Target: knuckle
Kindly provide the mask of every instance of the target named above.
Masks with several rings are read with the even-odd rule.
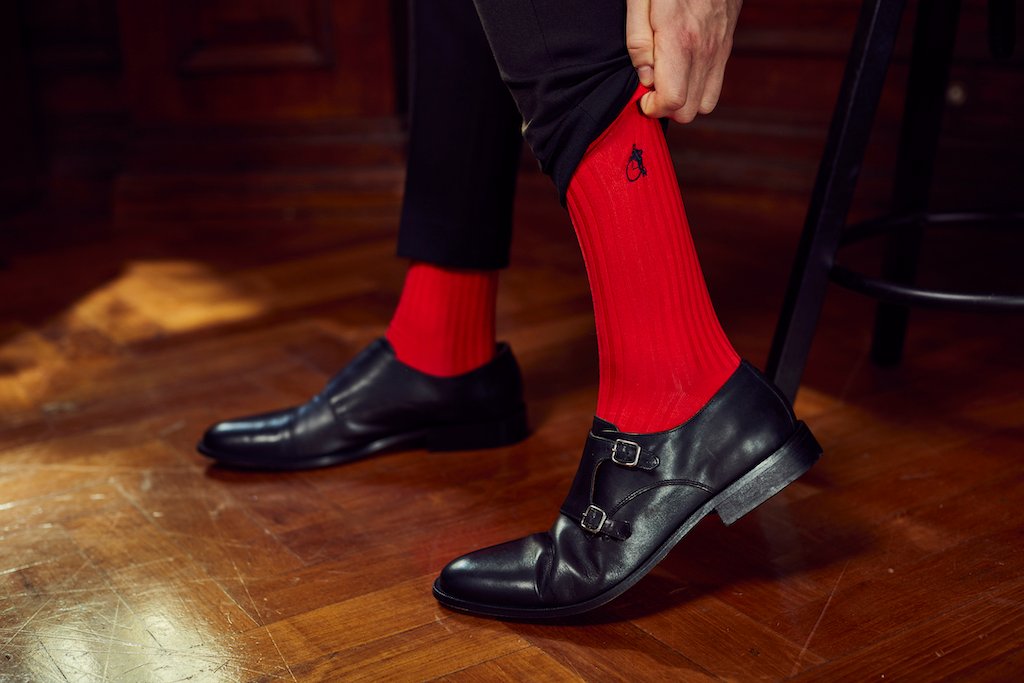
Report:
[[[717,44],[711,37],[704,35],[694,36],[694,38],[689,44],[690,51],[697,57],[708,57],[714,54],[717,48]]]
[[[710,58],[717,54],[718,50],[723,46],[723,42],[705,33],[694,30],[685,30],[680,34],[679,41],[682,48],[699,58]]]
[[[701,35],[696,31],[688,29],[681,30],[679,37],[679,41],[682,46],[687,49],[693,49],[697,47],[701,41]]]
[[[646,115],[651,118],[659,118],[670,115],[670,113],[664,106],[659,103],[653,102],[646,110]]]
[[[626,41],[627,50],[631,56],[648,54],[652,51],[653,45],[652,41],[645,36],[627,36],[627,43]]]
[[[673,119],[680,123],[691,123],[696,117],[697,109],[691,107],[687,107],[677,110],[674,114]]]
[[[683,108],[686,102],[685,96],[680,94],[670,94],[663,97],[663,102],[666,109],[673,110],[678,110]]]

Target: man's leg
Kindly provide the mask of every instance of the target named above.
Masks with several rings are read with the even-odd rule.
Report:
[[[400,361],[431,375],[452,376],[480,367],[493,356],[495,347],[494,313],[499,269],[508,266],[512,223],[512,205],[521,146],[520,115],[498,72],[471,0],[435,0],[411,3],[412,105],[408,166],[397,252],[412,261],[399,304],[386,335]]]
[[[471,0],[413,0],[411,7],[411,115],[407,173],[397,249],[398,256],[454,269],[496,270],[508,266],[514,191],[522,142],[520,113],[500,76]]]
[[[624,44],[625,4],[616,0],[477,0],[477,7],[501,71],[527,122],[525,136],[565,199],[584,255],[594,300],[601,373],[596,414],[576,477],[552,530],[465,556],[448,565],[435,585],[435,596],[448,606],[481,614],[508,617],[556,617],[585,611],[611,600],[636,582],[704,516],[715,510],[728,523],[751,510],[809,468],[820,453],[811,435],[795,419],[787,402],[751,366],[741,363],[717,321],[695,253],[661,125],[642,115],[635,101],[642,95]]]
[[[198,450],[226,465],[270,469],[300,469],[340,463],[394,448],[423,446],[434,449],[482,448],[515,442],[527,435],[519,369],[508,347],[495,344],[494,315],[498,269],[508,266],[513,195],[521,145],[520,115],[499,74],[470,0],[434,0],[412,4],[413,82],[409,160],[397,255],[412,260],[400,299],[385,339],[375,341],[332,380],[325,390],[304,405],[272,413],[224,421],[208,429]]]
[[[725,382],[740,363],[719,324],[696,258],[665,137],[657,122],[643,117],[633,102],[641,92],[625,46],[626,4],[612,0],[562,0],[558,2],[479,2],[477,8],[501,70],[528,123],[524,133],[565,199],[586,260],[595,305],[601,373],[597,415],[628,431],[652,431],[674,427],[692,416]]]
[[[653,431],[675,426],[692,416],[728,378],[740,363],[713,312],[693,245],[670,158],[659,124],[641,115],[633,102],[641,91],[625,48],[625,3],[617,0],[571,0],[524,2],[478,0],[477,8],[502,72],[527,121],[525,136],[567,202],[585,259],[595,305],[601,372],[597,415],[628,431]]]

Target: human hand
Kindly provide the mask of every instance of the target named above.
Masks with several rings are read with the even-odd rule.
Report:
[[[680,123],[690,123],[698,113],[708,114],[716,107],[721,92],[725,68],[732,46],[733,34],[743,0],[627,0],[626,43],[632,62],[643,85],[656,88],[641,97],[640,106],[645,115],[654,118],[668,117]]]

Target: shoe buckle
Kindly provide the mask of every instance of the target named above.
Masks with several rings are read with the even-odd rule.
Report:
[[[581,522],[581,527],[585,530],[592,533],[599,533],[604,526],[607,519],[606,513],[600,508],[591,504],[582,515]]]
[[[622,439],[616,439],[612,448],[611,458],[613,462],[619,465],[627,467],[634,467],[638,465],[642,449],[638,443]]]

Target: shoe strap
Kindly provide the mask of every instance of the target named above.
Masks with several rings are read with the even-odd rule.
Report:
[[[607,451],[609,460],[618,466],[648,471],[657,468],[660,463],[660,459],[648,449],[644,449],[639,443],[622,438],[608,438],[590,432],[586,448],[600,452],[602,449]]]
[[[652,472],[662,463],[656,454],[656,449],[623,437],[614,438],[598,435],[591,432],[588,437],[581,462],[568,495],[560,511],[590,534],[607,536],[621,540],[627,540],[631,534],[631,522],[613,518],[625,504],[648,491],[667,485],[674,486],[690,486],[710,493],[713,489],[705,483],[685,478],[663,478]],[[636,487],[630,487],[620,493],[620,499],[609,508],[603,508],[594,500],[599,484],[606,477],[627,478],[623,482],[633,480]]]
[[[608,438],[591,432],[588,436],[581,467],[569,496],[564,503],[561,512],[577,522],[587,533],[604,535],[621,540],[628,539],[631,534],[630,522],[611,518],[607,512],[595,503],[594,496],[602,466],[611,465],[617,470],[651,471],[660,465],[659,458],[636,442],[623,438]],[[590,467],[588,481],[582,481],[583,468]]]
[[[586,531],[593,534],[603,534],[621,540],[627,540],[631,534],[631,526],[629,522],[610,519],[602,508],[592,504],[583,512],[579,519],[580,526]]]

